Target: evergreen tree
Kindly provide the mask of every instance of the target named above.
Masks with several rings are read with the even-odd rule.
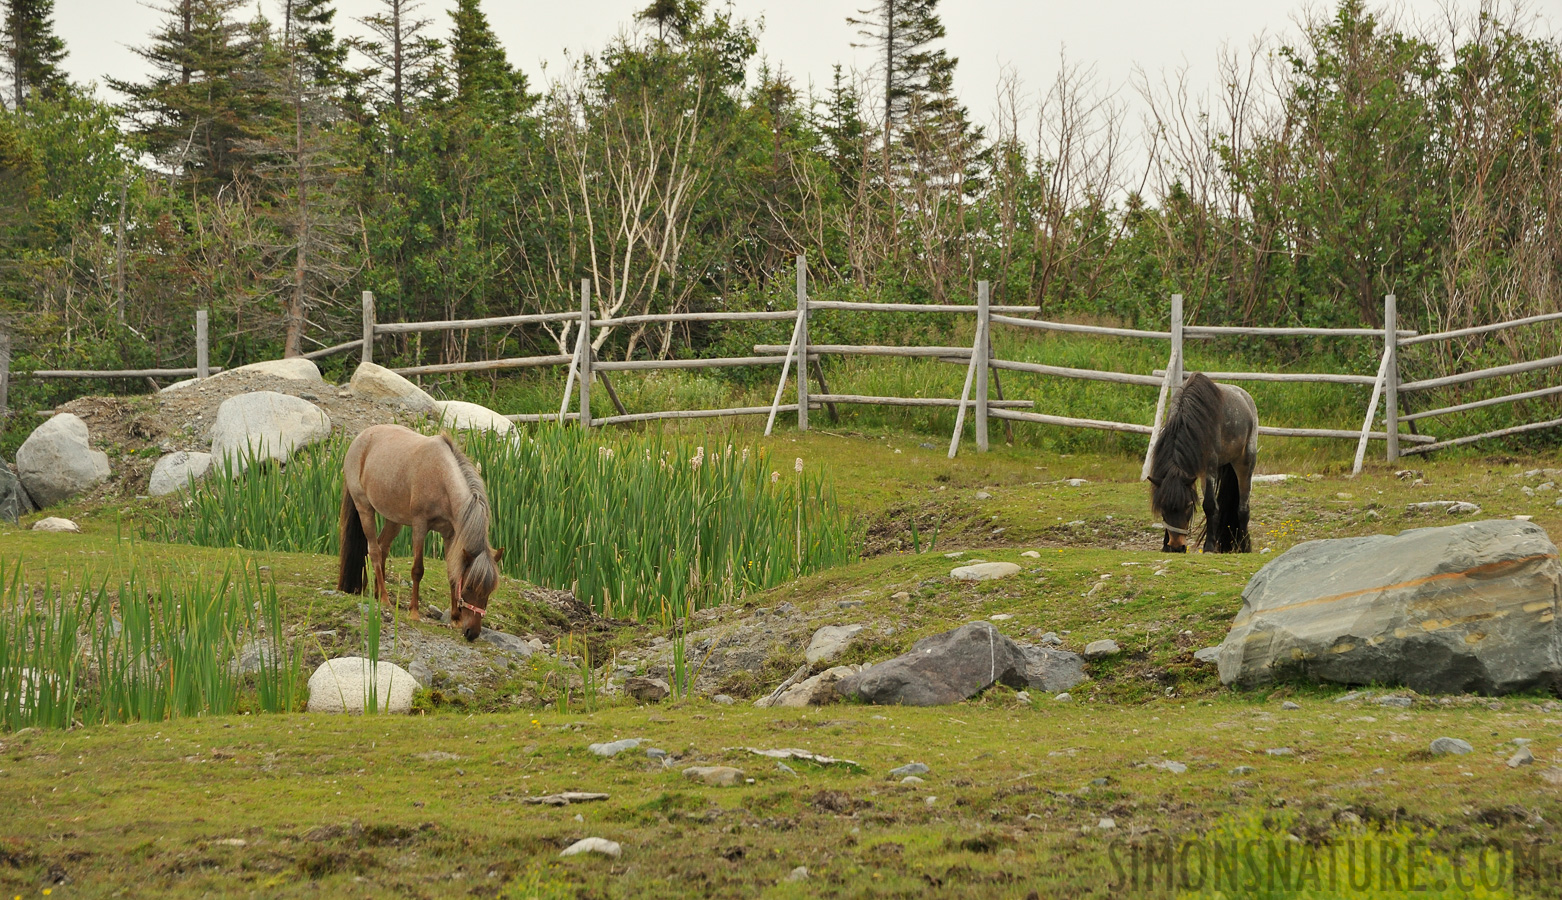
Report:
[[[266,119],[267,91],[259,74],[265,22],[241,23],[234,15],[246,0],[176,0],[160,9],[168,17],[146,46],[135,50],[154,70],[149,81],[138,83],[109,78],[109,86],[126,96],[125,111],[135,133],[154,156],[203,191],[213,191],[230,182],[240,161],[237,151],[239,143],[258,137],[257,125]]]
[[[895,130],[903,126],[910,110],[927,102],[941,87],[950,83],[957,60],[932,45],[947,34],[937,14],[938,0],[879,0],[874,5],[858,11],[862,18],[848,17],[848,23],[857,26],[866,43],[859,46],[875,48],[878,55],[877,67],[883,79],[882,109],[886,157]]]
[[[423,30],[432,23],[430,19],[417,17],[415,13],[423,5],[417,0],[381,0],[383,11],[359,20],[375,34],[375,39],[356,41],[356,48],[373,63],[372,74],[378,78],[370,81],[372,91],[382,104],[393,110],[398,120],[406,120],[409,103],[432,93],[437,79],[439,55],[443,48],[442,42],[424,35]]]
[[[66,85],[66,79],[61,65],[66,55],[64,43],[54,32],[54,0],[3,0],[0,10],[3,14],[3,46],[7,64],[12,80],[12,109],[21,109],[29,95],[54,96]]]
[[[666,44],[669,30],[680,40],[686,39],[692,26],[701,18],[703,10],[698,0],[652,0],[648,6],[636,14],[636,20],[655,22],[658,30],[658,42]]]
[[[455,75],[457,104],[470,109],[488,108],[510,116],[529,105],[531,100],[526,93],[527,82],[525,76],[512,68],[478,0],[458,0],[457,8],[450,13],[454,27],[450,43],[451,57]]]

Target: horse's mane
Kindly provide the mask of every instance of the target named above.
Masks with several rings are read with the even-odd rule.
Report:
[[[447,433],[441,432],[440,437],[452,453],[470,494],[469,499],[462,510],[456,527],[455,542],[467,556],[464,582],[486,595],[498,582],[498,573],[489,552],[487,536],[490,514],[490,504],[485,485],[476,467]]]
[[[1163,510],[1184,508],[1190,499],[1188,481],[1197,477],[1204,466],[1207,442],[1216,434],[1223,399],[1219,387],[1203,373],[1194,373],[1172,399],[1165,422],[1155,444],[1149,478],[1155,485],[1151,499],[1152,511],[1161,515]]]

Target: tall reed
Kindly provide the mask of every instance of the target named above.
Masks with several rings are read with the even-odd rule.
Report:
[[[0,729],[9,730],[30,725],[48,727],[235,713],[242,710],[283,711],[296,707],[303,687],[298,649],[285,639],[276,592],[248,566],[235,576],[230,568],[214,581],[202,576],[183,580],[165,571],[149,579],[133,571],[116,586],[85,571],[58,583],[46,572],[41,583],[28,582],[22,563],[0,560]]]
[[[838,507],[832,490],[817,467],[781,476],[765,452],[723,445],[707,447],[654,435],[600,436],[572,428],[545,426],[504,435],[489,432],[467,433],[459,438],[487,482],[493,512],[491,544],[508,548],[502,564],[507,573],[548,587],[571,589],[603,614],[641,619],[680,618],[697,609],[856,558],[860,543],[855,525]],[[195,485],[180,516],[163,524],[164,538],[206,545],[335,554],[344,441],[334,440],[295,454],[286,467],[254,464],[238,479],[210,478]],[[410,554],[405,530],[393,547],[394,556]]]

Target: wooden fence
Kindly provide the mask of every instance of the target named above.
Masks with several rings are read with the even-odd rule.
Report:
[[[1368,440],[1385,441],[1387,460],[1485,439],[1562,425],[1560,418],[1444,440],[1398,430],[1401,423],[1562,393],[1562,385],[1401,415],[1398,410],[1401,395],[1560,366],[1562,355],[1412,382],[1399,382],[1398,349],[1562,319],[1562,312],[1426,335],[1398,328],[1395,296],[1385,297],[1384,328],[1231,327],[1184,324],[1182,295],[1173,295],[1167,331],[1161,331],[1056,322],[1022,316],[1037,314],[1036,307],[991,305],[988,282],[979,282],[976,304],[902,304],[810,300],[806,257],[797,257],[795,309],[747,312],[697,312],[594,317],[591,280],[581,279],[579,311],[440,321],[385,323],[377,321],[374,294],[363,292],[361,338],[304,354],[310,360],[359,349],[364,362],[373,362],[377,336],[557,323],[578,324],[573,352],[393,368],[396,373],[410,376],[564,365],[568,367],[559,413],[508,415],[513,422],[578,420],[585,427],[667,419],[765,415],[767,436],[780,413],[796,413],[798,430],[808,430],[810,410],[823,408],[834,416],[836,404],[956,408],[956,422],[949,449],[951,459],[957,454],[968,414],[974,419],[974,441],[981,452],[989,448],[989,421],[1017,422],[1145,434],[1154,446],[1172,390],[1184,382],[1184,340],[1257,335],[1274,339],[1328,337],[1384,342],[1376,373],[1207,372],[1214,380],[1349,384],[1372,387],[1360,430],[1260,425],[1260,435],[1357,440],[1353,471],[1361,470]],[[769,406],[628,412],[613,387],[610,372],[748,366],[781,366],[773,401]],[[606,361],[595,359],[593,340],[599,329],[653,323],[789,321],[794,323],[788,344],[754,346],[752,356],[709,358]],[[1166,366],[1144,374],[1077,368],[1001,359],[992,355],[992,327],[1031,331],[1084,334],[1168,343]],[[821,310],[975,315],[975,336],[970,347],[811,344],[807,328],[811,313]],[[1153,419],[1148,423],[1097,420],[1034,411],[1033,401],[1004,398],[1000,372],[1099,381],[1158,390]],[[895,397],[831,392],[820,359],[834,354],[922,358],[967,366],[964,386],[959,398]],[[107,378],[208,377],[223,370],[208,364],[207,311],[196,312],[196,367],[129,370],[40,370],[16,375],[34,378]],[[0,418],[5,415],[10,353],[8,335],[0,331]],[[590,410],[592,382],[599,380],[617,414],[595,419]],[[795,385],[796,401],[781,403],[789,377]],[[1381,398],[1383,430],[1374,430]],[[810,388],[809,368],[820,390]]]

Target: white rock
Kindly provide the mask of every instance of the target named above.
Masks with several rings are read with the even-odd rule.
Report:
[[[331,433],[330,418],[315,405],[298,397],[271,391],[260,391],[230,397],[220,405],[212,431],[212,456],[219,465],[226,464],[232,473],[242,472],[252,454],[257,459],[272,459],[285,463],[294,449],[322,440]]]
[[[566,857],[586,853],[597,853],[616,858],[620,857],[622,853],[622,847],[616,842],[598,837],[587,837],[576,842],[561,852],[559,857]]]
[[[799,882],[807,880],[809,876],[809,872],[806,866],[797,866],[788,875],[786,880],[790,882]]]
[[[405,713],[410,712],[413,694],[417,684],[412,675],[398,666],[382,660],[371,670],[368,659],[361,657],[343,657],[323,662],[310,677],[308,711],[328,713],[365,713],[372,680],[377,711],[389,713]]]
[[[246,375],[261,375],[308,383],[324,387],[325,383],[320,371],[313,361],[302,357],[294,357],[284,359],[263,361],[222,371],[205,379],[205,384],[216,384],[223,380],[231,380]],[[184,390],[203,383],[198,379],[191,379],[171,384],[161,390],[165,393]]]
[[[981,581],[998,579],[1016,574],[1022,570],[1017,564],[1006,562],[988,562],[958,567],[949,572],[951,577],[963,581]]]
[[[1267,475],[1255,475],[1251,476],[1250,482],[1254,484],[1262,484],[1281,483],[1296,476],[1285,474],[1269,474]]]
[[[435,412],[440,419],[442,426],[462,430],[485,430],[508,434],[513,428],[513,423],[502,415],[481,405],[462,401],[435,401]]]
[[[814,634],[805,652],[805,658],[810,665],[833,660],[846,650],[855,638],[864,628],[863,624],[821,626]]]
[[[431,412],[435,410],[437,401],[411,381],[387,368],[368,362],[361,362],[353,374],[349,384],[350,391],[358,397],[401,406],[409,410],[420,412]]]
[[[1069,478],[1064,483],[1071,487],[1077,487],[1089,484],[1088,480],[1081,478]]]
[[[1037,551],[1033,550],[1022,551],[1020,556],[1026,558],[1030,558],[1034,559],[1039,558],[1041,554]]]
[[[89,447],[87,425],[75,414],[63,413],[54,416],[36,428],[23,443],[16,454],[17,473],[24,489],[40,508],[59,503],[96,485],[109,477],[111,470],[106,454]]]
[[[148,492],[151,496],[162,496],[184,488],[192,481],[201,479],[207,474],[213,458],[210,453],[185,451],[177,451],[161,457],[155,465],[150,477]]]
[[[58,517],[47,517],[34,523],[31,530],[49,532],[61,532],[80,533],[80,528],[75,522],[69,519]]]

